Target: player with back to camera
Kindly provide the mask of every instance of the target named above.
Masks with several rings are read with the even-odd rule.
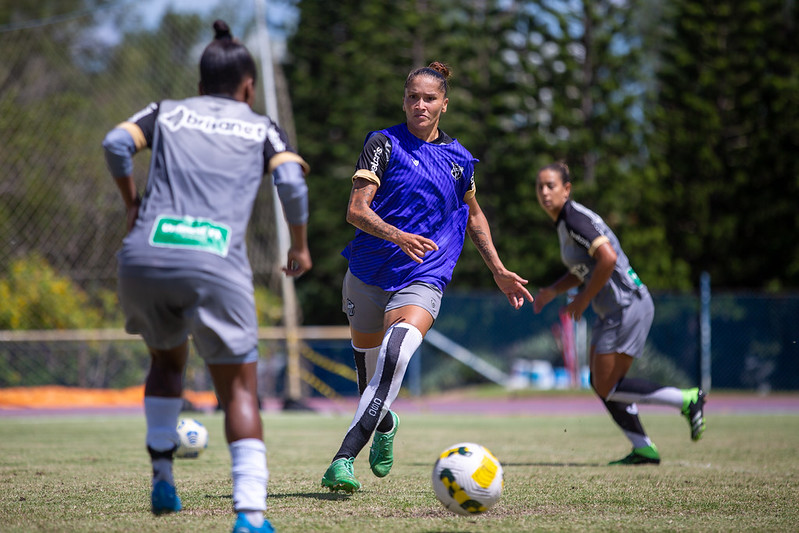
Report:
[[[610,463],[621,465],[660,464],[660,456],[655,444],[649,439],[638,417],[637,403],[669,405],[679,409],[689,422],[692,440],[700,440],[705,428],[703,409],[706,394],[697,388],[683,390],[654,383],[644,379],[625,377],[635,359],[641,357],[654,316],[654,305],[650,294],[631,266],[616,237],[600,216],[570,198],[572,184],[568,167],[562,163],[553,163],[542,168],[538,173],[536,187],[539,204],[555,223],[563,261],[569,270],[553,284],[539,290],[533,305],[536,313],[560,294],[574,287],[584,286],[565,308],[572,319],[579,320],[590,303],[597,316],[592,331],[590,361],[591,385],[605,405],[613,419],[632,443],[632,452],[624,458]]]
[[[475,198],[474,167],[477,160],[457,141],[439,129],[439,120],[447,110],[449,67],[437,62],[412,71],[405,81],[403,101],[406,122],[368,134],[356,167],[346,219],[357,228],[355,236],[342,253],[349,261],[342,288],[343,309],[349,321],[360,396],[358,408],[338,451],[322,479],[322,485],[333,491],[355,492],[361,486],[353,471],[353,461],[374,433],[369,459],[371,470],[378,478],[387,475],[393,464],[393,442],[400,420],[390,407],[398,394],[409,361],[438,315],[441,299],[463,247],[466,231],[512,306],[518,309],[533,298],[524,286],[528,282],[505,268],[495,249],[487,220]]]
[[[126,205],[128,233],[118,254],[119,294],[128,332],[141,334],[152,357],[145,385],[146,444],[153,464],[151,510],[156,515],[181,511],[181,503],[174,486],[172,458],[179,441],[176,426],[182,403],[182,378],[189,351],[188,336],[207,365],[225,415],[224,426],[232,462],[233,506],[237,514],[234,532],[270,532],[274,529],[264,517],[268,472],[257,395],[257,324],[251,271],[244,239],[254,200],[266,172],[272,176],[289,225],[291,240],[284,274],[297,277],[312,267],[306,236],[308,212],[307,189],[304,177],[308,165],[288,144],[285,133],[270,119],[254,112],[256,64],[246,48],[232,36],[225,21],[214,22],[215,38],[205,49],[200,60],[199,96],[177,101],[167,100],[152,104],[109,132],[103,143],[108,165]],[[148,146],[153,152],[144,196],[140,201],[132,175],[132,155]]]

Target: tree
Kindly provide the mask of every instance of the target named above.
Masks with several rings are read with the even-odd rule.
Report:
[[[657,100],[651,112],[653,131],[649,144],[652,154],[652,168],[663,185],[662,216],[670,221],[666,226],[667,237],[677,255],[690,265],[692,279],[697,280],[701,271],[709,271],[715,285],[730,287],[795,287],[799,281],[799,246],[795,238],[799,225],[795,210],[799,199],[799,161],[794,154],[799,141],[799,50],[796,46],[799,11],[794,3],[781,0],[720,1],[687,0],[673,3],[672,33],[664,43],[658,78]]]
[[[405,120],[400,108],[403,78],[410,69],[438,60],[448,63],[454,72],[450,93],[450,111],[442,120],[442,129],[459,139],[480,161],[476,175],[479,200],[489,219],[497,248],[508,267],[538,283],[562,270],[550,222],[538,207],[535,191],[535,170],[554,159],[567,159],[581,178],[581,194],[599,207],[611,208],[610,223],[617,221],[636,229],[636,212],[629,212],[640,198],[634,186],[643,155],[641,123],[634,118],[639,54],[630,3],[603,1],[576,5],[572,2],[496,2],[484,0],[407,0],[387,4],[352,2],[334,6],[318,1],[302,1],[297,31],[289,41],[286,69],[294,106],[301,154],[309,160],[312,215],[309,230],[314,244],[315,276],[297,285],[302,298],[316,303],[307,316],[313,322],[328,322],[340,306],[337,290],[347,264],[338,254],[354,231],[343,221],[353,168],[366,132]],[[489,288],[494,286],[477,251],[467,242],[453,279],[452,287]],[[633,242],[651,242],[657,235]]]

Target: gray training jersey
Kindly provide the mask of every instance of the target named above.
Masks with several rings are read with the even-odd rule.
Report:
[[[118,258],[120,269],[143,266],[187,270],[230,281],[248,290],[252,289],[252,275],[246,250],[245,235],[255,197],[265,174],[286,161],[295,161],[307,168],[307,164],[288,146],[285,133],[267,117],[257,114],[245,103],[219,96],[200,96],[178,101],[166,100],[148,107],[118,126],[131,134],[138,150],[148,146],[152,148],[151,162],[145,192],[135,226],[124,240]]]
[[[632,268],[626,255],[621,247],[618,239],[599,215],[579,203],[569,200],[564,205],[556,222],[557,233],[559,238],[562,261],[571,273],[585,283],[590,280],[596,265],[593,255],[597,248],[605,243],[610,243],[617,256],[616,265],[610,279],[592,301],[592,308],[602,318],[611,313],[629,305],[633,294],[648,290]]]

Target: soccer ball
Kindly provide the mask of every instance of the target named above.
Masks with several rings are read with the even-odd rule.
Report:
[[[207,447],[209,439],[208,432],[204,425],[194,419],[183,418],[178,421],[177,430],[180,441],[174,457],[183,458],[197,458]]]
[[[496,504],[499,499],[504,486],[503,469],[499,461],[487,448],[475,443],[464,442],[449,447],[442,452],[434,465],[432,477],[432,484],[436,496],[446,509],[459,515],[472,515],[484,512]]]

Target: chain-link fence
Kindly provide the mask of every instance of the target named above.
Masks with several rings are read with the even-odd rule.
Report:
[[[245,42],[255,30],[249,3],[210,2],[202,12],[165,12],[154,18],[151,12],[164,2],[99,2],[75,0],[57,2],[13,2],[11,7],[0,5],[0,164],[0,331],[16,331],[13,339],[0,340],[0,387],[49,384],[117,388],[141,383],[148,361],[142,342],[97,331],[118,331],[122,323],[115,297],[116,264],[114,256],[124,235],[124,208],[105,166],[100,142],[109,129],[156,99],[186,97],[197,92],[199,54],[210,39],[211,21],[224,17]],[[715,296],[712,308],[713,387],[760,389],[796,389],[799,385],[796,323],[799,318],[799,297],[724,294]],[[509,314],[506,302],[484,294],[459,297],[448,294],[436,328],[509,373],[515,359],[551,359],[556,365],[559,356],[550,329],[556,318],[523,313]],[[698,302],[694,296],[657,295],[658,316],[650,340],[649,375],[667,380],[698,383]],[[276,250],[270,188],[266,187],[255,205],[248,243],[256,283],[260,325],[275,324],[280,318],[278,267],[271,251]],[[425,390],[479,381],[479,376],[426,346],[423,351]],[[349,344],[345,341],[318,341],[316,347],[330,358],[350,365]],[[338,378],[321,368],[316,375],[344,393],[355,392],[349,377],[339,384]],[[146,151],[135,158],[135,178],[142,188],[150,158]],[[186,374],[190,387],[209,387],[203,368],[197,365]],[[69,330],[75,333],[55,339],[45,332]],[[271,345],[262,347],[267,354],[280,349]],[[281,115],[280,122],[288,128],[292,122]],[[281,114],[291,108],[282,101]],[[258,45],[249,48],[257,57]],[[263,112],[263,101],[255,104]]]
[[[123,387],[142,382],[149,358],[141,341],[119,340],[120,334],[98,335],[97,330],[120,329],[123,321],[116,302],[116,254],[124,235],[124,207],[105,165],[101,142],[106,132],[154,100],[192,96],[197,92],[199,56],[212,37],[211,23],[223,17],[258,59],[259,46],[253,46],[255,3],[201,2],[195,10],[172,11],[170,2],[149,0],[141,1],[72,0],[56,2],[0,2],[0,169],[0,331],[15,331],[15,342],[0,342],[0,386],[54,384],[93,387]],[[280,283],[271,188],[263,186],[253,212],[248,240],[261,326],[280,321]],[[141,191],[144,187],[150,156],[146,150],[134,158],[134,176]],[[195,360],[186,377],[190,385],[208,387],[203,368]],[[52,330],[69,330],[73,333],[52,341]],[[264,112],[263,98],[259,93],[255,108]]]
[[[212,38],[211,24],[216,14],[210,9],[206,15],[167,12],[156,22],[148,20],[140,3],[116,2],[91,10],[77,11],[54,18],[15,24],[13,19],[37,13],[35,1],[26,8],[10,9],[10,20],[0,22],[0,153],[3,177],[0,186],[0,329],[94,328],[120,324],[120,318],[112,302],[116,273],[115,253],[124,235],[124,208],[105,164],[100,142],[107,131],[153,101],[166,98],[182,98],[196,94],[199,75],[197,66],[202,49]],[[269,187],[262,187],[262,196],[255,205],[248,244],[257,284],[278,288],[273,248],[273,214]],[[150,154],[145,150],[134,159],[135,179],[143,190]],[[241,24],[233,29],[245,39],[252,24]],[[48,13],[44,2],[40,14]]]

